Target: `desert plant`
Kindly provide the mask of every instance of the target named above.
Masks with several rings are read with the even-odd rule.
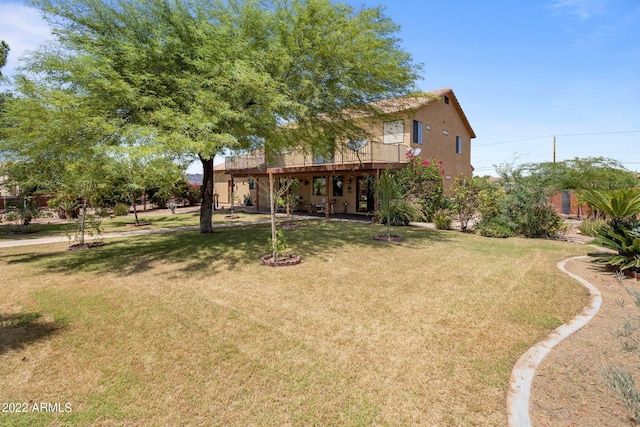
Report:
[[[605,220],[599,219],[587,219],[580,222],[579,229],[582,234],[587,236],[596,237],[603,229],[607,224]]]
[[[503,238],[513,237],[515,233],[513,229],[506,223],[502,217],[499,216],[487,219],[484,219],[477,224],[474,231],[481,235],[486,237]]]
[[[602,213],[611,223],[622,223],[627,222],[635,218],[640,212],[640,193],[636,190],[624,189],[606,192],[595,190],[587,191],[582,194],[581,199],[588,204]]]
[[[391,226],[405,226],[420,217],[420,210],[410,201],[403,199],[398,200],[390,206],[388,212],[378,212],[378,219],[381,224],[387,224],[388,221]]]
[[[407,154],[410,163],[395,173],[396,178],[406,199],[414,206],[419,208],[422,218],[427,221],[431,221],[433,213],[438,209],[443,198],[443,183],[442,176],[445,172],[442,168],[443,162],[436,157],[431,158],[427,160]]]
[[[461,177],[457,177],[449,190],[454,202],[454,211],[460,224],[461,231],[469,231],[469,226],[471,221],[477,213],[478,209],[480,188],[473,179],[463,176]]]
[[[451,210],[440,208],[433,212],[432,217],[433,222],[434,222],[437,229],[441,229],[446,230],[451,229],[453,218]]]
[[[402,187],[399,179],[394,176],[388,167],[380,176],[375,185],[375,192],[378,203],[377,215],[381,223],[386,224],[386,234],[389,239],[391,235],[390,230],[391,225],[404,225],[416,218],[418,211],[410,201],[403,197]]]
[[[502,208],[503,202],[507,195],[505,190],[497,185],[487,182],[485,182],[482,189],[478,194],[478,213],[483,220],[487,220],[498,217],[502,214]]]
[[[640,268],[640,224],[634,224],[618,223],[616,226],[610,225],[605,226],[595,238],[596,244],[615,251],[615,253],[598,253],[596,256],[596,262],[618,266],[620,270],[625,270],[631,268]]]
[[[268,240],[271,247],[273,261],[277,263],[279,261],[278,257],[287,247],[282,231],[277,228],[276,212],[279,207],[286,207],[289,213],[291,212],[291,203],[296,198],[292,195],[293,191],[300,183],[297,179],[285,178],[280,179],[278,189],[275,188],[275,180],[272,173],[269,176],[269,189],[268,198],[270,202],[271,232],[271,236]]]
[[[532,186],[525,181],[516,178],[507,188],[507,194],[502,201],[502,215],[506,222],[516,233],[530,238],[547,238],[554,239],[563,235],[567,229],[564,221],[555,209],[547,204],[548,200],[543,188]]]
[[[20,216],[17,211],[13,210],[9,210],[6,214],[5,213],[4,220],[10,223],[16,223],[20,220]]]
[[[610,365],[602,368],[602,380],[605,385],[611,389],[635,421],[640,420],[640,392],[636,387],[633,375],[630,371],[623,367],[615,365]],[[621,329],[612,332],[613,335],[619,339],[621,347],[625,352],[637,353],[640,342],[640,327],[636,316],[632,320],[626,319]],[[637,308],[640,308],[640,293],[636,288],[623,287],[631,298]],[[624,309],[624,300],[618,305]],[[617,281],[621,284],[621,280]]]
[[[113,214],[116,216],[125,216],[129,214],[129,207],[127,204],[121,203],[117,203],[119,204],[116,204],[113,210]]]
[[[97,216],[84,213],[84,219],[78,219],[70,222],[67,234],[69,241],[73,240],[78,241],[81,245],[85,243],[85,233],[92,237],[95,236],[100,238],[102,234],[101,221]]]
[[[61,219],[65,219],[69,220],[78,218],[80,206],[76,200],[66,199],[60,200],[56,199],[52,199],[49,203],[52,208],[56,209],[58,217]]]

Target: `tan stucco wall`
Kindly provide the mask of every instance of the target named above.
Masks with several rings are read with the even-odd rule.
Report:
[[[471,156],[471,136],[454,103],[453,98],[448,105],[441,99],[432,101],[409,114],[404,114],[404,136],[402,146],[422,149],[419,157],[426,159],[437,157],[442,161],[445,172],[445,189],[451,184],[454,178],[463,175],[472,177]],[[423,144],[412,144],[413,120],[422,121],[423,133]],[[382,142],[383,138],[383,123],[376,123],[369,128],[374,140]],[[462,153],[456,154],[456,136],[460,136],[462,140]]]
[[[420,157],[427,159],[436,155],[442,161],[446,176],[452,179],[445,179],[445,186],[449,185],[454,178],[461,175],[471,177],[472,171],[470,162],[471,144],[471,136],[452,101],[446,105],[441,99],[430,103],[416,112],[414,116],[405,123],[411,133],[413,119],[423,122],[423,145],[411,144],[412,147],[418,147],[423,148]],[[456,154],[456,136],[460,136],[462,140],[462,153]],[[430,126],[431,130],[426,130],[426,126]],[[410,134],[406,137],[411,138]]]
[[[231,200],[230,196],[231,186],[231,175],[225,173],[217,170],[214,174],[214,193],[218,195],[218,202],[224,204],[230,204]],[[235,190],[235,199],[234,204],[239,205],[244,203],[244,197],[250,195],[248,179],[244,178],[234,178]]]

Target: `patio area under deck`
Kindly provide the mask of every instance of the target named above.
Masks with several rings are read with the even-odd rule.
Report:
[[[297,205],[293,207],[294,211],[303,212],[310,215],[323,215],[328,218],[338,214],[371,218],[375,210],[376,202],[374,195],[372,182],[377,180],[382,170],[388,167],[395,169],[402,167],[405,163],[378,163],[346,164],[324,164],[320,165],[265,168],[251,168],[239,170],[227,170],[234,180],[246,178],[253,180],[258,184],[252,201],[257,212],[269,211],[269,174],[273,175],[274,181],[278,182],[280,178],[290,178],[299,180],[301,185],[293,192],[296,197]]]

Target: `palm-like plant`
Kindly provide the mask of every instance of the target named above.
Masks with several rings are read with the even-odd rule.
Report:
[[[628,222],[630,220],[635,218],[640,211],[640,194],[637,190],[627,189],[622,189],[609,192],[594,190],[586,191],[582,196],[582,200],[605,215],[612,223]]]
[[[401,188],[397,181],[394,178],[390,170],[386,169],[381,175],[377,181],[375,187],[375,191],[378,202],[378,216],[386,218],[386,229],[387,239],[390,235],[391,217],[393,212],[394,204],[400,200],[402,196]]]
[[[598,262],[617,266],[621,271],[633,268],[640,268],[640,224],[632,228],[625,224],[619,223],[617,227],[608,226],[604,227],[594,241],[601,246],[616,251],[616,253],[604,253],[598,254]]]
[[[597,191],[587,191],[583,196],[583,200],[606,216],[609,223],[598,232],[595,242],[604,247],[616,251],[616,253],[598,255],[599,262],[610,264],[616,266],[621,270],[632,268],[640,268],[640,226],[636,217],[640,211],[640,194],[637,190],[624,189],[609,192]]]
[[[380,220],[386,224],[386,236],[389,240],[391,235],[390,230],[390,225],[401,225],[415,219],[419,214],[418,210],[413,203],[406,199],[399,179],[387,168],[380,176],[375,185],[375,192],[378,203],[377,215]]]

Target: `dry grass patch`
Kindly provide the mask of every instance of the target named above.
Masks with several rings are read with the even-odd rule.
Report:
[[[495,240],[452,232],[401,228],[406,241],[395,245],[371,239],[380,229],[373,225],[311,221],[285,233],[291,249],[303,258],[301,265],[276,269],[260,266],[259,257],[267,251],[268,226],[220,229],[212,235],[201,236],[197,232],[127,238],[90,251],[64,252],[61,245],[4,249],[0,260],[4,279],[0,288],[0,316],[20,316],[33,312],[53,321],[57,331],[0,351],[0,392],[2,401],[71,402],[72,414],[2,414],[3,419],[17,425],[75,424],[186,425],[464,425],[493,426],[505,424],[505,391],[512,366],[523,350],[583,307],[586,297],[584,290],[554,268],[559,259],[584,252],[584,248],[566,243],[517,239]]]

